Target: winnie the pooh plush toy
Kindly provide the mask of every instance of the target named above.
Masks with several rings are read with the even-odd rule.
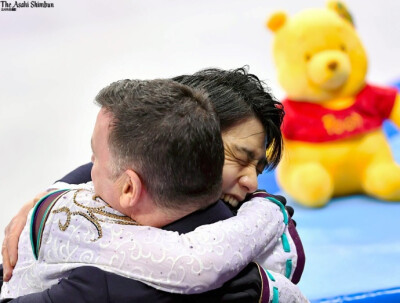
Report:
[[[274,41],[273,52],[279,81],[288,96],[283,102],[286,114],[282,128],[284,136],[286,152],[283,160],[277,171],[277,178],[281,187],[299,203],[311,207],[322,207],[334,196],[362,193],[384,200],[393,201],[400,201],[400,165],[395,162],[381,125],[385,119],[391,119],[396,125],[400,126],[400,98],[395,89],[374,86],[366,82],[367,56],[355,29],[351,17],[343,3],[329,2],[326,8],[305,10],[290,18],[284,12],[278,12],[272,15],[267,22],[268,28],[274,32]]]

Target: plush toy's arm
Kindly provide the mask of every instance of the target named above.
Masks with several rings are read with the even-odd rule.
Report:
[[[393,108],[390,118],[399,128],[400,126],[400,94],[397,94],[397,95]]]

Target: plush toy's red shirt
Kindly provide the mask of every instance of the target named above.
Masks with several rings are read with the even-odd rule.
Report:
[[[392,88],[384,88],[370,85],[366,85],[358,94],[353,105],[347,108],[339,110],[330,109],[314,103],[294,101],[286,99],[283,102],[286,115],[282,126],[282,130],[285,138],[292,140],[311,142],[315,143],[332,141],[347,138],[374,130],[380,127],[385,119],[389,118],[398,92]]]

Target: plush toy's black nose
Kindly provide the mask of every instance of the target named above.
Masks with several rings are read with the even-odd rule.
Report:
[[[328,63],[328,65],[327,65],[330,70],[334,71],[337,67],[338,65],[336,61],[330,61],[332,62]]]

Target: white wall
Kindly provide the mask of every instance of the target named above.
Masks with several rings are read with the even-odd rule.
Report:
[[[145,78],[168,77],[184,73],[191,73],[206,67],[234,68],[249,64],[250,70],[268,83],[278,97],[284,96],[276,81],[271,55],[271,34],[264,26],[265,18],[275,10],[283,9],[292,14],[306,7],[323,6],[326,1],[220,0],[189,1],[185,0],[129,0],[109,1],[53,0],[55,9],[22,8],[14,12],[0,11],[0,190],[1,199],[0,232],[23,203],[67,172],[90,159],[90,137],[97,110],[92,101],[98,91],[112,81],[124,78]],[[398,55],[400,51],[400,20],[398,16],[400,0],[376,1],[349,0],[347,4],[353,13],[358,30],[370,57],[369,79],[376,83],[384,84],[400,78]],[[4,239],[1,232],[0,243]]]

